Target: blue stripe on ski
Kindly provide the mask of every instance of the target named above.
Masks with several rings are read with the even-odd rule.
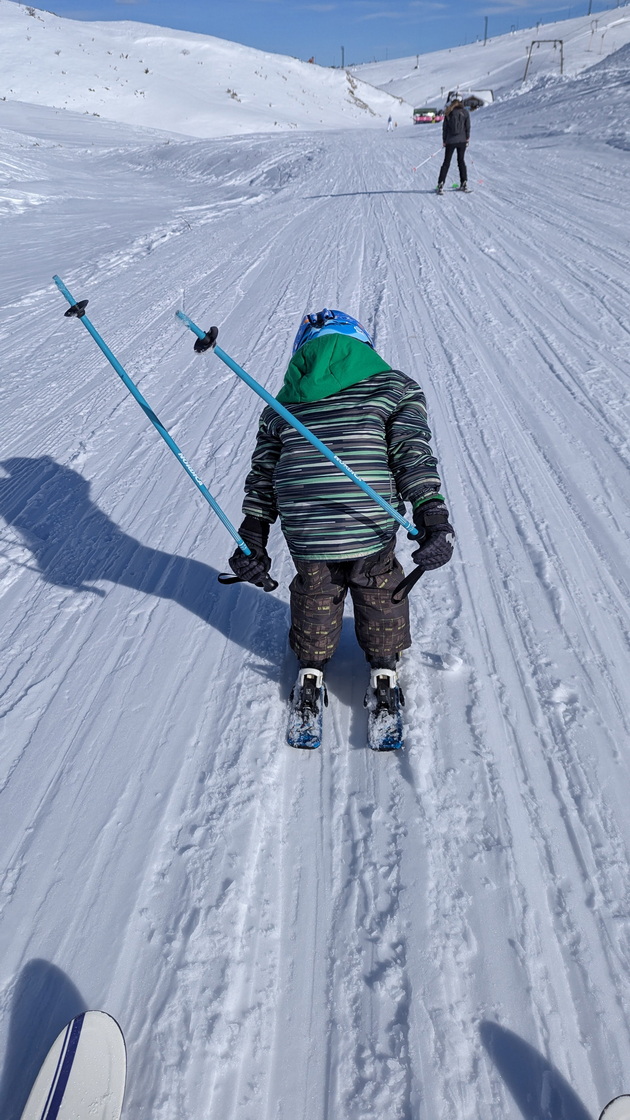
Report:
[[[42,1116],[42,1120],[57,1120],[72,1069],[78,1046],[84,1019],[84,1013],[73,1020],[68,1028],[51,1088]]]

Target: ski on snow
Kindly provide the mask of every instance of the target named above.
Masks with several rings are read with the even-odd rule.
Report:
[[[620,1095],[609,1102],[602,1111],[598,1120],[630,1120],[630,1095]]]
[[[21,1116],[21,1120],[120,1120],[124,1096],[127,1066],[125,1041],[119,1026],[111,1016],[99,1011],[88,1011],[77,1016],[66,1025],[51,1047],[39,1071]],[[598,1120],[630,1120],[630,1095],[619,1095],[610,1101],[601,1112]],[[320,697],[326,693],[322,674],[318,678],[313,670],[305,675],[314,678]]]
[[[368,712],[368,745],[372,750],[382,752],[399,750],[404,747],[402,712],[401,710],[404,705],[404,696],[395,671],[386,669],[373,669],[371,675],[370,684],[364,702]]]
[[[446,193],[473,193],[473,189],[469,187],[461,188],[458,184],[454,184],[449,188],[440,190],[436,189],[435,193],[439,196],[442,196]]]
[[[321,745],[323,725],[323,708],[328,702],[327,691],[323,679],[323,673],[316,669],[300,669],[296,683],[292,690],[289,703],[290,707],[287,734],[287,741],[290,747],[309,750],[316,749]]]
[[[87,1011],[72,1019],[60,1033],[51,1047],[37,1076],[20,1120],[120,1120],[126,1080],[126,1050],[123,1035],[116,1021],[106,1013],[98,1011]]]
[[[378,669],[372,671],[371,680],[364,702],[368,715],[367,742],[371,750],[378,752],[401,750],[404,746],[403,724],[401,708],[404,704],[404,696],[394,670]],[[323,708],[329,703],[322,671],[314,669],[301,669],[290,697],[287,742],[289,746],[300,749],[312,750],[320,747],[323,733]]]

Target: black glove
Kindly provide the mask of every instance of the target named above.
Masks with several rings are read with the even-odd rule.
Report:
[[[413,561],[425,570],[436,569],[447,563],[451,559],[453,551],[454,530],[449,521],[449,513],[442,499],[435,499],[424,502],[414,510],[413,519],[419,532],[418,537],[411,538],[418,542],[419,546],[412,554]]]
[[[264,587],[271,565],[271,560],[266,551],[266,547],[270,527],[269,523],[253,516],[246,515],[239,529],[239,534],[251,551],[251,556],[246,556],[239,547],[229,559],[230,568],[239,579],[259,587]]]

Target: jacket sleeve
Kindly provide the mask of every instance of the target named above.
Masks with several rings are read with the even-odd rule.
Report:
[[[465,126],[465,130],[466,140],[469,141],[470,137],[470,112],[466,109]]]
[[[270,431],[269,422],[273,415],[267,409],[261,414],[256,444],[252,457],[250,470],[245,481],[245,490],[242,511],[245,516],[249,515],[273,523],[278,516],[273,481],[274,472],[282,449],[281,439]]]
[[[440,490],[441,481],[437,468],[437,461],[431,450],[431,432],[428,425],[425,395],[421,389],[410,380],[409,387],[402,396],[398,406],[388,419],[386,428],[387,434],[389,464],[401,498],[412,505]]]

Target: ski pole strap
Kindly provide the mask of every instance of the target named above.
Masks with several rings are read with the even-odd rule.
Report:
[[[394,603],[399,603],[408,596],[409,593],[424,573],[424,568],[418,566],[409,573],[393,591],[391,598]]]
[[[220,573],[217,577],[218,582],[224,585],[228,585],[237,583],[248,582],[240,577],[226,573]],[[266,593],[274,590],[279,586],[278,582],[268,575],[265,575],[263,584],[255,584],[255,586],[260,586]]]
[[[127,388],[140,405],[146,415],[229,532],[245,555],[251,555],[251,551],[232,524],[200,478],[196,474],[177,445],[151,408],[123,367],[106,344],[85,313],[88,300],[77,302],[59,277],[55,275],[53,279],[57,287],[70,305],[65,317],[77,317],[84,325]]]
[[[418,529],[398,512],[394,507],[349,467],[315,435],[216,344],[218,328],[212,327],[209,332],[204,332],[181,311],[176,311],[177,317],[197,335],[198,340],[204,344],[202,350],[214,349],[215,354],[242,380],[295,429],[302,435],[334,465],[387,512],[414,537],[418,535]]]

